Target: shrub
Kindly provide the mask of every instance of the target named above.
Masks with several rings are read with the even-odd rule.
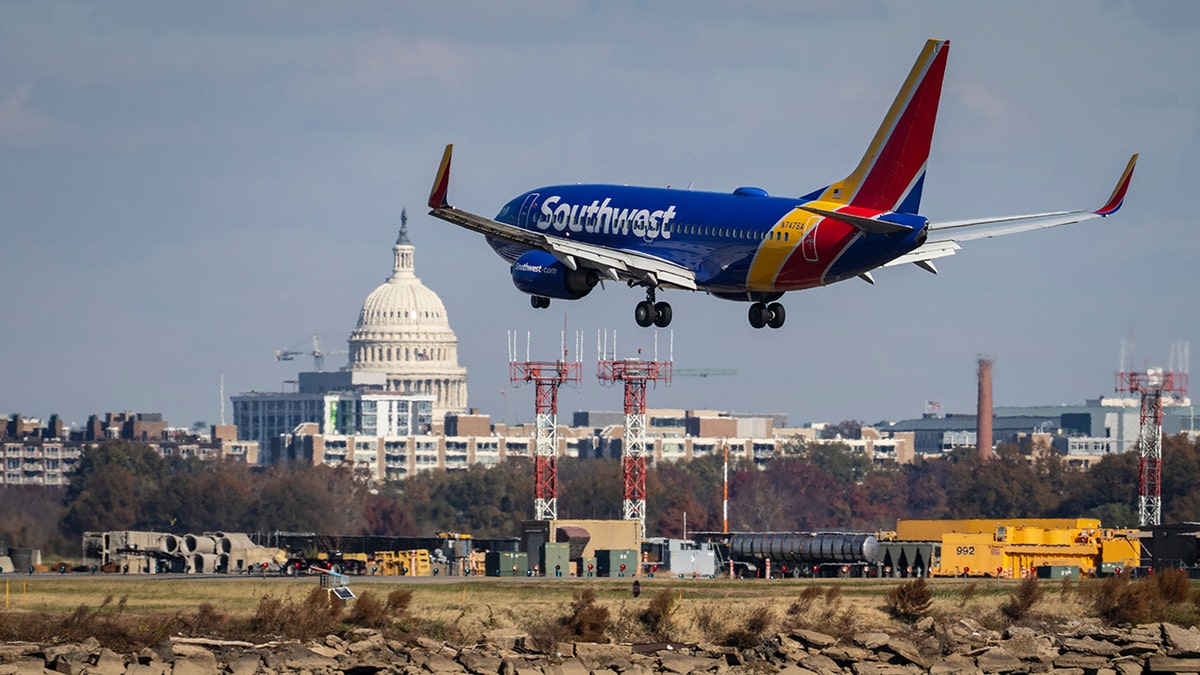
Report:
[[[253,616],[246,622],[245,630],[254,636],[287,637],[304,640],[335,632],[344,603],[340,601],[332,602],[327,591],[315,586],[302,602],[298,604],[263,595]]]
[[[1162,570],[1155,573],[1150,578],[1158,596],[1167,605],[1188,601],[1192,592],[1191,580],[1186,571],[1176,568]]]
[[[347,623],[356,626],[368,628],[382,628],[390,623],[390,619],[385,602],[381,600],[371,591],[364,591],[356,600],[346,619]]]
[[[913,622],[927,614],[932,604],[932,594],[923,577],[918,577],[912,581],[895,587],[888,593],[885,599],[885,609],[891,614],[897,618],[907,622]]]
[[[960,598],[959,606],[964,607],[974,596],[978,588],[976,582],[972,582],[967,584],[962,588]]]
[[[842,599],[842,590],[840,585],[835,585],[827,588],[824,595],[824,606],[818,618],[818,623],[822,624],[826,624],[832,621],[841,607]]]
[[[536,623],[528,630],[531,646],[538,651],[545,654],[555,654],[560,643],[571,638],[571,630],[561,620],[547,619]]]
[[[788,617],[799,618],[808,612],[817,596],[821,594],[821,589],[817,586],[807,586],[789,606],[787,610]]]
[[[674,608],[674,598],[670,591],[665,589],[656,593],[651,599],[646,609],[640,614],[639,619],[652,636],[661,641],[670,641],[673,631],[672,615]]]
[[[1036,577],[1029,576],[1022,579],[1015,592],[1000,608],[1001,612],[1012,621],[1017,621],[1024,617],[1043,596],[1043,591]]]
[[[1156,606],[1162,604],[1155,589],[1143,582],[1131,583],[1127,572],[1120,575],[1111,576],[1105,579],[1094,592],[1092,603],[1093,610],[1100,619],[1110,625],[1139,624],[1150,620],[1155,613]]]
[[[405,589],[397,589],[392,591],[388,594],[386,607],[388,614],[397,616],[407,615],[409,606],[412,598],[412,591]]]
[[[773,614],[768,605],[761,605],[754,608],[746,619],[744,626],[735,628],[727,633],[721,644],[741,650],[752,649],[761,646],[764,641],[764,637],[774,621]]]
[[[180,615],[179,620],[188,635],[195,637],[207,637],[223,635],[229,620],[228,616],[218,611],[215,605],[211,603],[202,603],[192,615]]]
[[[64,618],[53,633],[53,637],[67,641],[80,642],[89,637],[94,637],[102,644],[116,651],[126,651],[140,647],[145,636],[139,636],[136,624],[130,620],[123,620],[123,615],[127,602],[127,596],[121,598],[115,607],[110,607],[113,601],[113,596],[109,594],[97,609],[90,609],[86,604],[82,604],[68,616]]]
[[[721,632],[723,628],[720,618],[714,611],[714,605],[709,603],[702,603],[694,606],[694,624],[706,641],[717,642],[723,636]]]
[[[827,606],[835,606],[840,604],[842,593],[841,585],[834,585],[827,588],[825,592],[825,597],[824,599]]]
[[[566,628],[569,635],[582,642],[602,642],[606,640],[606,633],[609,627],[610,617],[608,609],[595,603],[595,592],[589,588],[575,595],[571,606],[571,613],[558,623]]]

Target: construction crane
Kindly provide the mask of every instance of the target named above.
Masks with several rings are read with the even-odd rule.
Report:
[[[687,369],[673,369],[673,377],[699,377],[704,378],[722,376],[734,376],[738,375],[738,370],[734,369],[718,368],[691,368]]]
[[[321,349],[320,341],[318,335],[314,334],[312,337],[312,351],[283,350],[279,349],[275,350],[275,357],[277,361],[291,361],[298,356],[313,356],[315,370],[318,372],[324,372],[324,357],[331,355],[346,354],[346,350],[325,351]]]

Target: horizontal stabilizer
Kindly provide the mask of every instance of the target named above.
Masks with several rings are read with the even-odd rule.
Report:
[[[843,222],[869,234],[890,234],[912,231],[911,227],[877,219],[859,216],[801,205],[799,209],[818,215]]]

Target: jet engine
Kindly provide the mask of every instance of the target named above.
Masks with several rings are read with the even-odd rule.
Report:
[[[587,295],[600,280],[600,275],[596,270],[581,268],[572,270],[551,254],[543,251],[533,250],[522,255],[511,267],[511,273],[514,285],[524,293],[547,298],[578,299]]]

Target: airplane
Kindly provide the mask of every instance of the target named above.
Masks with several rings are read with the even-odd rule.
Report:
[[[607,280],[645,288],[646,296],[634,307],[637,325],[665,327],[672,321],[672,305],[655,297],[659,289],[702,291],[717,298],[749,302],[748,321],[753,328],[782,328],[787,314],[779,299],[787,292],[813,288],[856,277],[874,284],[874,269],[912,263],[936,275],[935,259],[955,254],[962,242],[1063,225],[1112,215],[1121,208],[1139,155],[1133,154],[1108,200],[1101,208],[933,223],[918,213],[949,48],[949,40],[928,40],[859,164],[847,178],[799,197],[775,197],[758,187],[739,187],[730,193],[600,184],[553,185],[527,191],[507,202],[493,220],[451,206],[447,200],[453,143],[446,146],[428,201],[432,216],[480,233],[499,256],[508,261],[514,286],[530,295],[533,308],[549,308],[550,298],[578,300]]]

